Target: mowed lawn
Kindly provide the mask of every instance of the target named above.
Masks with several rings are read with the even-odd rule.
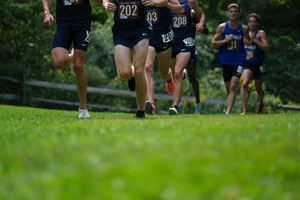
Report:
[[[85,200],[95,199],[106,200],[195,200],[201,199],[208,200],[236,200],[300,200],[300,114],[280,114],[252,115],[241,116],[237,114],[227,115],[181,115],[175,116],[161,115],[149,116],[144,120],[136,119],[132,113],[113,113],[91,112],[90,119],[78,119],[78,112],[72,111],[51,110],[0,105],[0,200],[36,200],[76,199]]]

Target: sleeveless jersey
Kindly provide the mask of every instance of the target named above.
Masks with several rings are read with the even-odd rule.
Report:
[[[185,38],[192,37],[192,23],[191,14],[190,16],[191,9],[188,4],[188,0],[184,0],[180,3],[184,11],[183,15],[178,15],[174,13],[172,13],[172,28],[174,32],[174,38]]]
[[[148,6],[147,9],[147,17],[148,21],[150,21],[152,25],[152,30],[155,31],[165,30],[167,29],[171,26],[172,20],[172,15],[170,10],[165,6],[164,7]]]
[[[145,20],[147,15],[146,7],[142,4],[141,0],[115,0],[115,5],[116,3],[117,8],[114,13],[114,20],[118,22],[134,22],[138,21]]]
[[[246,62],[250,64],[257,65],[263,65],[264,58],[265,56],[265,52],[257,45],[253,42],[252,42],[250,46],[246,46],[246,44],[244,47],[246,51]],[[255,37],[260,31],[259,29],[255,34]]]
[[[228,35],[233,34],[233,38],[234,37],[232,41],[222,45],[219,50],[219,64],[226,65],[244,65],[245,63],[246,54],[245,52],[243,38],[243,34],[242,23],[239,23],[238,28],[236,29],[231,29],[229,25],[229,22],[226,22],[225,28],[224,32],[222,36],[222,40],[228,37]]]
[[[90,23],[91,21],[91,12],[92,12],[89,0],[56,0],[56,21],[59,23],[75,23],[79,22],[80,23]]]

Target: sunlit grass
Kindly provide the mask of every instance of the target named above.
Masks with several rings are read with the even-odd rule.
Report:
[[[147,120],[134,119],[134,114],[122,113],[91,113],[91,119],[78,119],[77,111],[65,111],[6,106],[0,106],[0,199],[104,199],[126,200],[137,199],[188,199],[300,199],[300,146],[299,142],[300,134],[300,114],[249,115],[245,116],[237,115],[187,115],[169,116],[163,115],[147,116]]]

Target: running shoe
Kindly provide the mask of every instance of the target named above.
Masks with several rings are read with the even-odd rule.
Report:
[[[193,114],[200,115],[201,113],[201,103],[199,102],[200,103],[195,103],[195,113]]]
[[[223,110],[223,113],[227,115],[230,114],[230,113],[225,110]]]
[[[71,61],[69,65],[72,75],[76,76],[75,72],[74,71],[74,62],[73,64],[74,61],[75,60]],[[70,56],[72,54],[74,54],[74,48],[72,48]]]
[[[139,112],[139,110],[136,114],[136,117],[142,119],[146,118],[145,117],[145,112]]]
[[[245,110],[240,114],[243,115],[247,115],[248,114],[246,110]]]
[[[183,101],[181,100],[178,105],[178,109],[181,109],[183,106]]]
[[[176,108],[175,107],[171,107],[170,109],[169,107],[169,115],[178,115],[178,112]]]
[[[155,107],[154,103],[149,100],[147,100],[145,104],[145,111],[148,115],[149,114],[155,115]]]
[[[174,93],[175,89],[175,83],[173,79],[173,78],[172,76],[172,81],[170,83],[166,82],[166,88],[169,95],[170,93],[170,95]]]
[[[79,118],[89,118],[90,116],[88,112],[88,110],[80,109],[79,110]]]
[[[263,104],[258,106],[256,114],[263,114],[264,110],[264,104],[265,106],[264,102]]]
[[[128,87],[130,91],[135,91],[135,77],[131,77],[133,78],[128,79]]]
[[[184,82],[185,89],[188,89],[189,87],[189,82],[187,76],[188,78],[187,71],[185,68],[183,71],[184,77],[183,75],[183,79],[185,83]]]

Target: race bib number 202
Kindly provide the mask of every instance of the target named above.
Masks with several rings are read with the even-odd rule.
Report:
[[[82,0],[62,0],[62,4],[65,6],[69,6],[78,5],[82,3]]]
[[[118,5],[118,14],[119,19],[135,19],[139,18],[139,3],[137,2],[119,2]]]

